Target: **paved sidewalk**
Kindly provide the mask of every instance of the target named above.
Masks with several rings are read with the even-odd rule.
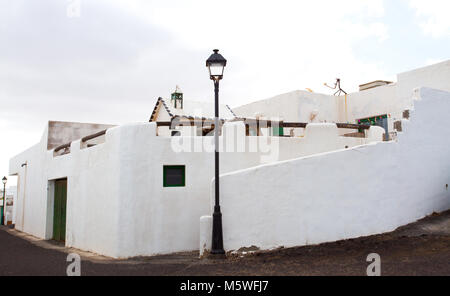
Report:
[[[198,252],[193,252],[151,257],[142,257],[125,260],[116,260],[78,250],[65,248],[60,244],[49,241],[44,241],[5,227],[0,227],[0,275],[65,275],[67,266],[66,258],[68,253],[75,252],[82,256],[81,271],[82,275],[365,275],[367,266],[366,258],[369,253],[380,253],[382,275],[450,275],[450,211],[438,215],[434,215],[412,224],[402,227],[391,233],[312,246],[283,249],[267,252],[259,252],[242,257],[238,255],[217,261],[198,259]]]

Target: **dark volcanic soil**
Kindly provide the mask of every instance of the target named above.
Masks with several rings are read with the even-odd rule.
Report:
[[[224,260],[198,259],[198,252],[150,257],[135,258],[127,260],[114,260],[92,256],[87,257],[82,255],[82,275],[357,275],[366,276],[366,269],[369,264],[366,260],[368,253],[378,253],[381,257],[381,275],[450,275],[450,211],[437,215],[433,215],[415,223],[402,227],[391,233],[317,245],[253,253],[242,257],[236,254]],[[72,252],[60,246],[59,248],[48,242],[32,242],[18,236],[15,232],[3,227],[0,231],[0,275],[65,275],[67,264],[66,260],[67,252]]]

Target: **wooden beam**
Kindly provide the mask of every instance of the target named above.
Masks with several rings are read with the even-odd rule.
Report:
[[[81,139],[82,142],[86,142],[87,141],[101,136],[106,134],[107,129],[100,131],[96,133],[86,136]]]
[[[370,128],[372,126],[368,125],[355,124],[343,123],[336,123],[336,124],[338,128],[353,129],[362,129],[366,130]]]
[[[67,143],[59,146],[54,149],[54,152],[57,152],[61,150],[66,148],[70,148],[71,144],[71,142],[69,143]]]
[[[296,122],[284,122],[283,125],[283,127],[298,128],[306,128],[306,127],[308,123]]]
[[[240,118],[235,119],[228,121],[230,122],[243,121],[247,127],[252,126],[259,128],[264,127],[271,127],[277,124],[279,127],[294,128],[306,128],[309,123],[301,122],[288,122],[265,120],[248,119]],[[208,120],[185,120],[176,122],[176,126],[182,125],[189,126],[200,126],[208,124],[208,127],[214,125],[214,121]],[[341,123],[336,123],[338,128],[353,129],[361,129],[365,130],[370,128],[370,125],[359,124]],[[158,126],[172,126],[173,121],[167,121],[165,122],[156,122]],[[225,120],[221,120],[223,125],[224,121]]]
[[[203,126],[207,125],[207,127],[214,126],[214,121],[208,120],[194,120],[184,121],[185,120],[181,121],[175,122],[177,121],[172,121],[156,122],[156,123],[158,127],[162,127],[167,126],[167,127],[184,126]],[[223,124],[225,122],[222,122],[222,126]]]

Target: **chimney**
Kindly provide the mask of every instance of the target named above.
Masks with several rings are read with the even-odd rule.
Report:
[[[175,90],[171,95],[171,102],[174,108],[177,109],[183,109],[183,94],[180,89],[178,85],[177,85]]]

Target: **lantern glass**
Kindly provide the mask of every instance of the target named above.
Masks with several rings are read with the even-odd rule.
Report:
[[[214,63],[209,65],[209,69],[210,75],[216,77],[223,76],[224,69],[224,65],[219,63]]]
[[[6,176],[5,178],[4,176],[2,180],[3,184],[5,184],[6,186],[7,180]]]
[[[218,80],[222,79],[223,75],[224,69],[227,63],[226,59],[220,54],[218,49],[214,49],[212,55],[207,59],[206,64],[208,68],[210,76],[210,78],[214,80]]]

